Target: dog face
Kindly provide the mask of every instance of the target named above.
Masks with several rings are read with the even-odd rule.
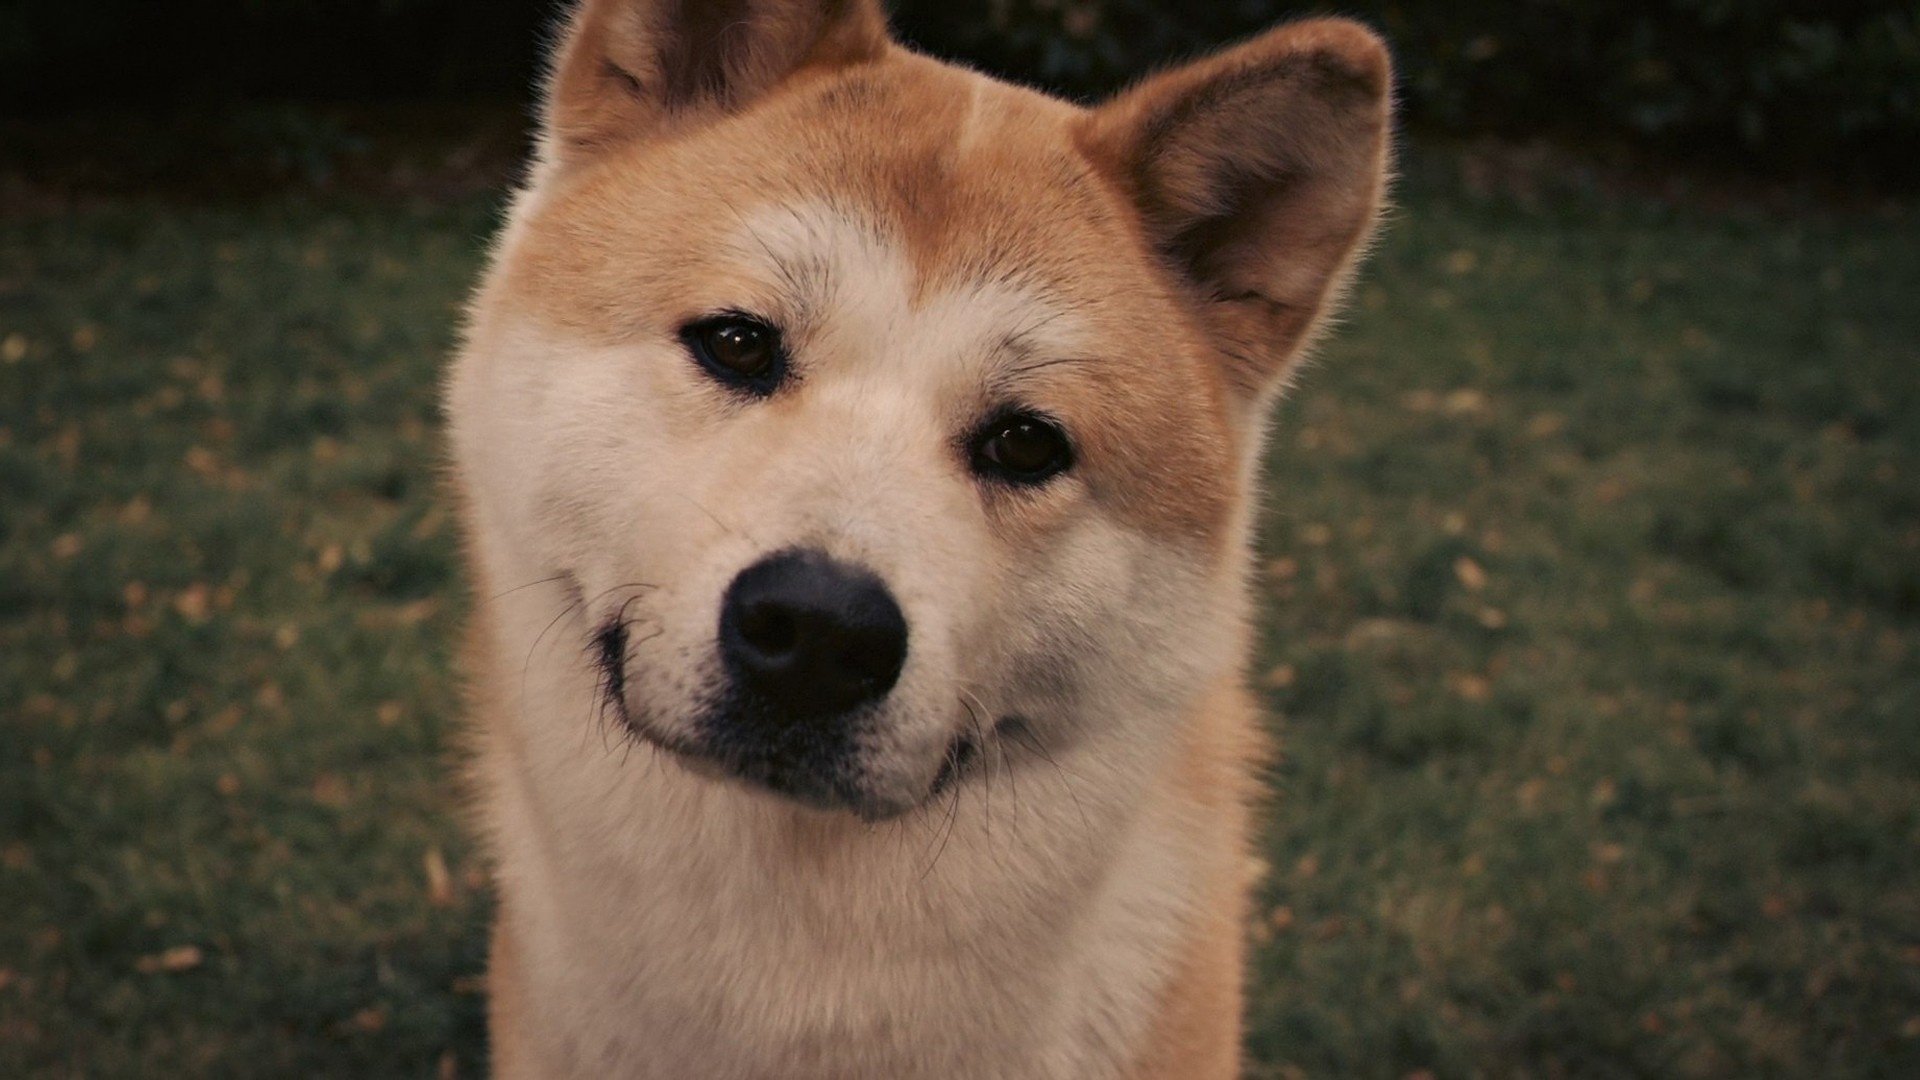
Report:
[[[669,5],[609,0],[578,12],[550,91],[544,160],[505,234],[449,391],[457,465],[479,523],[511,573],[564,580],[617,722],[702,773],[872,819],[903,813],[967,777],[974,758],[1097,743],[1114,769],[1150,752],[1184,704],[1237,663],[1243,519],[1262,406],[1306,338],[1375,212],[1384,142],[1385,60],[1372,36],[1341,22],[1291,27],[1090,112],[915,56],[888,43],[876,12],[857,4],[732,4],[726,20]]]

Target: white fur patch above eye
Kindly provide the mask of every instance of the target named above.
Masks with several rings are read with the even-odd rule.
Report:
[[[740,271],[742,293],[768,297],[776,310],[756,313],[786,323],[803,344],[802,364],[884,377],[947,397],[979,398],[1022,361],[1077,356],[1087,347],[1082,323],[1064,303],[1039,288],[999,279],[944,283],[931,289],[900,243],[888,236],[886,228],[820,202],[766,207],[746,215],[721,249]]]

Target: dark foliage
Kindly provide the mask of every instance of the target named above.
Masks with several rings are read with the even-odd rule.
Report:
[[[1400,57],[1407,114],[1414,124],[1451,131],[1595,138],[1722,155],[1743,166],[1914,175],[1920,161],[1920,4],[1890,0],[1498,0],[1472,5],[1425,0],[1348,0],[1338,4],[1239,0],[1195,4],[1164,0],[896,0],[894,19],[905,36],[934,53],[961,58],[1002,74],[1078,95],[1105,91],[1147,69],[1300,14],[1329,10],[1368,19],[1389,34]],[[184,0],[163,4],[115,0],[0,0],[0,111],[46,114],[97,106],[212,107],[263,99],[342,100],[525,94],[561,0],[490,4],[435,0]]]
[[[1383,30],[1397,51],[1406,113],[1415,124],[1457,132],[1593,137],[1731,154],[1747,165],[1799,168],[1865,167],[1911,173],[1920,156],[1920,4],[1867,0],[1641,0],[1599,4],[1578,0],[1496,0],[1475,4],[1384,0],[1302,3],[1273,0],[1186,4],[1165,0],[995,0],[984,19],[976,7],[933,0],[902,0],[895,20],[924,47],[1060,90],[1083,94],[1111,89],[1137,73],[1304,13],[1337,13],[1363,18]]]

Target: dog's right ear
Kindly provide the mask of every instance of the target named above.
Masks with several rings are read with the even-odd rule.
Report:
[[[543,105],[546,156],[564,165],[583,161],[606,149],[736,111],[802,71],[844,66],[878,58],[889,46],[885,17],[877,0],[582,0],[568,21],[554,59]]]
[[[1386,45],[1370,30],[1346,19],[1315,19],[1279,27],[1236,47],[1146,80],[1088,115],[1084,144],[1092,157],[1136,203],[1152,243],[1211,328],[1231,384],[1254,401],[1283,385],[1298,356],[1337,299],[1357,253],[1373,230],[1385,182],[1389,144],[1391,69]]]

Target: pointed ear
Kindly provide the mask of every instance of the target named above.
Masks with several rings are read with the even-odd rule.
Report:
[[[1218,336],[1233,384],[1255,396],[1279,384],[1343,286],[1350,264],[1374,228],[1387,166],[1391,74],[1387,49],[1374,33],[1349,20],[1325,19],[1287,25],[1218,55],[1152,78],[1092,112],[1084,134],[1089,155],[1135,200],[1152,242],[1200,306],[1207,328]]]
[[[854,64],[879,57],[889,46],[885,17],[877,0],[581,0],[568,21],[554,59],[543,105],[547,156],[566,163],[585,159],[606,148],[740,109],[801,70]]]

